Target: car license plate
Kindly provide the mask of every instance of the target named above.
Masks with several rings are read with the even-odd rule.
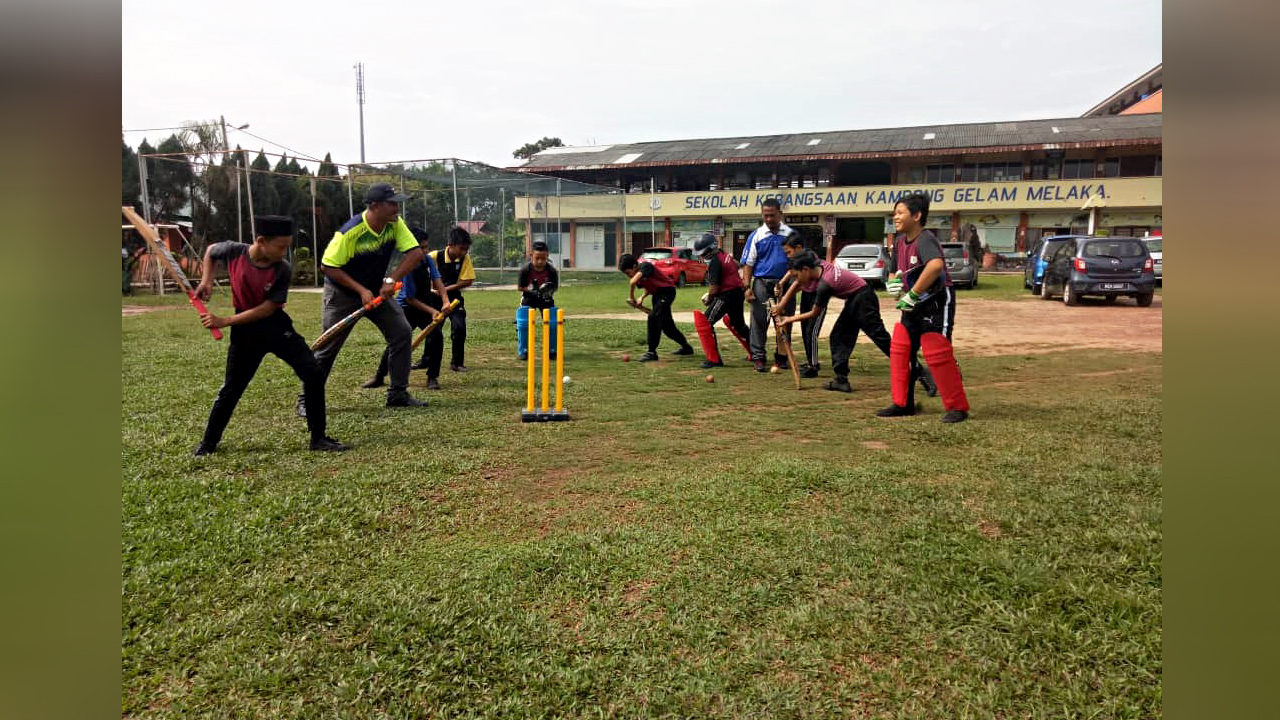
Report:
[[[848,269],[854,270],[863,269],[864,265],[860,263],[855,263],[849,262],[851,263],[847,263]]]
[[[1105,290],[1120,290],[1126,287],[1126,283],[1104,283],[1102,287]]]

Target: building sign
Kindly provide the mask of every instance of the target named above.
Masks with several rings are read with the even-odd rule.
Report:
[[[1142,178],[1104,178],[1085,180],[1027,181],[993,183],[964,183],[911,186],[903,185],[792,189],[707,191],[680,193],[579,196],[564,197],[540,196],[516,198],[516,218],[529,219],[531,206],[537,215],[560,216],[564,218],[617,218],[624,202],[627,218],[637,220],[648,218],[651,198],[660,201],[662,217],[760,216],[762,202],[769,198],[777,198],[789,219],[802,214],[812,217],[828,214],[855,215],[890,214],[899,197],[918,190],[931,195],[931,214],[947,212],[988,213],[1034,210],[1078,211],[1087,203],[1092,207],[1159,211],[1162,207],[1162,177]]]
[[[792,215],[788,214],[786,217],[786,223],[789,225],[797,225],[802,224],[811,225],[815,225],[819,223],[819,215]]]

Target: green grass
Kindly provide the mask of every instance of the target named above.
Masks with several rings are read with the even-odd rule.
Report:
[[[524,370],[515,361],[510,317],[516,293],[470,292],[469,375],[443,374],[444,392],[427,394],[419,371],[410,385],[433,404],[421,412],[383,409],[380,392],[358,390],[382,351],[376,329],[363,323],[348,342],[329,381],[330,433],[356,447],[342,456],[310,454],[292,403],[299,384],[281,362],[269,357],[237,410],[218,454],[199,461],[190,457],[222,375],[224,348],[202,333],[188,308],[122,318],[122,716],[130,717],[278,718],[555,717],[1072,717],[1147,718],[1162,715],[1161,356],[1092,351],[994,357],[960,356],[975,415],[968,424],[941,426],[936,398],[921,416],[886,422],[870,415],[887,402],[887,361],[859,343],[850,395],[790,388],[790,379],[758,375],[734,361],[707,384],[693,357],[647,365],[619,362],[620,353],[642,351],[641,322],[579,320],[568,325],[569,423],[520,424]],[[620,281],[566,286],[557,298],[577,313],[623,311]],[[298,293],[288,307],[303,335],[315,337],[320,297]],[[126,304],[180,304],[181,298],[126,298]],[[991,276],[974,293],[998,292],[1007,276]],[[697,292],[681,292],[681,306],[694,307]]]

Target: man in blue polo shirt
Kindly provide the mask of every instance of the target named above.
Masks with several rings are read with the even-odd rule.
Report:
[[[764,372],[768,369],[765,362],[765,349],[767,333],[770,322],[767,305],[768,298],[774,297],[775,287],[788,270],[788,258],[783,249],[787,237],[797,234],[795,230],[782,223],[782,212],[777,198],[767,198],[762,204],[762,226],[751,233],[746,242],[740,262],[743,284],[746,288],[745,299],[751,303],[750,344],[753,365],[757,372]],[[789,368],[786,356],[774,350],[775,364],[784,370]],[[795,301],[794,296],[783,309],[786,315],[794,314]],[[784,331],[789,343],[791,335],[789,324]]]

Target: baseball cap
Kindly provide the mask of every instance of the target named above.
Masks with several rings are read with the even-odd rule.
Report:
[[[365,194],[365,204],[388,201],[402,203],[408,199],[409,195],[398,193],[390,183],[376,183],[369,188]]]

